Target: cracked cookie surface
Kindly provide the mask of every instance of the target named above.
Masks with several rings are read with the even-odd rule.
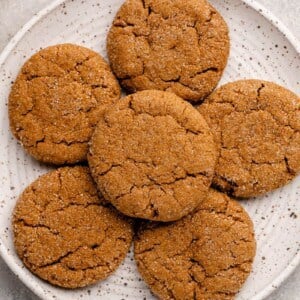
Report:
[[[15,207],[13,218],[14,242],[17,253],[28,269],[41,278],[55,285],[66,288],[76,288],[85,286],[106,278],[116,269],[126,256],[132,240],[133,232],[131,223],[122,216],[113,208],[103,206],[104,199],[97,194],[97,190],[87,167],[76,166],[61,168],[42,176],[25,189]]]
[[[203,104],[199,106],[199,110],[211,128],[219,151],[219,156],[213,183],[219,188],[237,197],[248,197],[260,195],[284,185],[295,177],[300,170],[300,98],[290,91],[274,83],[258,80],[243,80],[224,85],[208,97]]]
[[[107,44],[108,55],[114,72],[120,80],[121,84],[127,91],[132,92],[143,90],[155,89],[173,92],[184,99],[193,102],[199,102],[212,92],[220,79],[227,62],[229,51],[229,38],[227,25],[219,13],[205,0],[127,0],[118,12],[108,35]]]
[[[74,44],[62,44],[43,49],[31,57],[23,66],[12,88],[9,98],[9,111],[10,127],[14,135],[21,143],[27,152],[42,162],[59,165],[64,164],[70,164],[86,160],[89,139],[97,122],[99,111],[104,107],[118,100],[120,96],[120,87],[108,65],[99,54],[89,49]]]
[[[233,299],[247,278],[251,270],[256,248],[252,222],[245,210],[236,202],[224,194],[210,189],[207,200],[202,202],[197,208],[195,212],[178,221],[169,224],[153,223],[142,225],[134,241],[134,253],[139,271],[150,288],[160,299],[169,300],[173,299],[226,300]]]
[[[192,105],[172,93],[152,90],[154,91],[143,91],[126,97],[119,101],[115,106],[107,108],[100,118],[91,140],[91,144],[88,156],[88,160],[91,172],[100,190],[106,199],[112,203],[117,209],[129,216],[160,221],[170,221],[179,219],[193,210],[206,196],[213,176],[216,157],[216,151],[212,135],[204,119]]]

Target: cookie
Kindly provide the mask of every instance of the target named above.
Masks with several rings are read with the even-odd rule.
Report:
[[[106,278],[120,265],[129,249],[133,234],[131,224],[113,208],[105,207],[101,196],[97,195],[97,190],[87,167],[76,166],[60,168],[40,177],[28,187],[24,191],[20,197],[15,208],[13,218],[14,244],[18,255],[31,272],[54,285],[66,288],[76,288],[85,286]]]
[[[99,112],[103,107],[116,101],[120,96],[120,87],[108,65],[99,54],[89,49],[80,46],[69,44],[63,44],[46,48],[33,55],[23,66],[12,88],[9,98],[9,111],[10,127],[13,134],[21,143],[28,153],[38,160],[50,164],[71,164],[86,160],[89,139],[97,122]]]
[[[300,98],[290,91],[274,83],[258,80],[241,80],[223,86],[217,90],[200,106],[199,110],[213,131],[216,143],[219,149],[219,157],[213,182],[219,188],[237,197],[250,197],[262,194],[282,186],[292,180],[300,170]]]
[[[88,160],[92,175],[104,197],[123,213],[129,216],[160,221],[170,221],[179,219],[190,212],[205,198],[213,176],[216,157],[216,151],[212,135],[204,119],[194,107],[174,94],[167,92],[150,90],[141,92],[125,97],[112,107],[107,108],[100,118],[91,140],[91,144],[88,156]]]
[[[134,244],[135,259],[140,273],[152,291],[161,299],[177,299],[226,300],[233,299],[249,275],[255,254],[256,248],[252,222],[244,209],[236,202],[224,194],[210,190],[207,200],[202,202],[195,213],[189,215],[179,221],[168,224],[149,224],[142,226],[135,239]]]
[[[227,24],[219,13],[205,0],[127,0],[117,13],[107,38],[107,49],[112,68],[124,88],[130,92],[153,89],[163,90],[172,92],[183,98],[192,102],[199,102],[212,92],[220,79],[227,62],[230,44]]]

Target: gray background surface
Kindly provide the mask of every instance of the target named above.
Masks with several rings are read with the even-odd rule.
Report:
[[[52,2],[51,0],[0,0],[0,53],[14,34],[36,13],[46,5]],[[266,7],[282,21],[296,37],[300,41],[300,25],[299,21],[300,11],[300,0],[256,0]],[[9,269],[0,257],[0,300],[38,300],[38,297],[28,290]],[[300,265],[296,270],[279,289],[266,299],[268,300],[300,300]]]

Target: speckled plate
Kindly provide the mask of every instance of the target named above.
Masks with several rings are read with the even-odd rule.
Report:
[[[13,271],[31,290],[44,299],[104,299],[155,299],[139,276],[131,253],[129,253],[125,261],[116,273],[105,281],[85,289],[70,291],[54,287],[40,280],[25,269],[15,253],[13,246],[13,238],[11,230],[11,214],[18,195],[26,186],[41,174],[47,172],[48,168],[38,163],[26,155],[9,131],[7,112],[7,99],[11,84],[24,61],[41,47],[66,42],[76,43],[92,48],[106,57],[105,48],[106,35],[113,17],[123,1],[119,0],[92,0],[84,1],[76,0],[64,1],[58,0],[32,18],[11,41],[0,56],[0,117],[1,121],[0,134],[0,230],[1,234],[0,251],[3,258]],[[279,21],[256,2],[249,0],[211,0],[212,4],[222,13],[229,25],[231,37],[231,52],[230,59],[221,83],[243,78],[259,78],[274,81],[287,87],[300,94],[300,74],[299,43]],[[299,247],[300,227],[300,177],[298,176],[292,183],[263,197],[242,202],[254,222],[257,241],[257,254],[252,273],[236,299],[264,299],[290,274],[300,261]]]

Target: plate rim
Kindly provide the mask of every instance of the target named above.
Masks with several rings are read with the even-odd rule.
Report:
[[[14,48],[24,36],[28,30],[44,17],[50,13],[63,3],[66,1],[64,0],[54,0],[37,13],[33,15],[31,19],[25,23],[9,41],[0,54],[0,70],[8,56]],[[299,56],[300,54],[300,41],[296,37],[280,19],[264,6],[255,0],[240,0],[240,1],[254,10],[261,15],[275,27],[278,31],[282,33],[296,51]],[[39,286],[37,282],[30,280],[24,280],[23,276],[19,276],[18,271],[19,267],[14,262],[11,258],[11,255],[5,246],[0,235],[0,256],[9,268],[25,286],[31,290],[34,294],[43,299],[48,299],[44,293],[43,289]],[[264,299],[276,290],[295,270],[300,263],[300,252],[297,252],[295,256],[284,270],[269,284],[259,293],[250,300],[259,300]]]

